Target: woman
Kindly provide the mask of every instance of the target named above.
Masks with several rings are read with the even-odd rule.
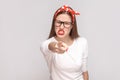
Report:
[[[80,37],[77,31],[77,27],[75,15],[79,15],[79,13],[74,11],[71,7],[65,5],[61,7],[55,12],[53,19],[51,31],[49,35],[49,38],[42,43],[40,48],[47,62],[49,68],[50,74],[50,79],[53,80],[88,80],[87,60],[88,56],[88,44],[86,38],[82,37]]]

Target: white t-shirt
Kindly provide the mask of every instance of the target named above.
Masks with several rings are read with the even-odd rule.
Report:
[[[53,80],[83,80],[82,72],[88,71],[87,70],[87,66],[88,50],[88,44],[86,38],[82,37],[80,37],[74,40],[74,43],[73,41],[72,45],[69,46],[67,51],[62,54],[55,53],[49,50],[48,47],[49,43],[54,41],[58,42],[57,41],[53,36],[52,38],[50,38],[42,43],[40,48],[47,62],[50,73],[50,79]]]

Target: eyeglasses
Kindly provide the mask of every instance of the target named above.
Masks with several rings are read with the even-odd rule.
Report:
[[[63,25],[65,28],[69,28],[70,27],[72,23],[67,21],[63,21],[65,22],[58,20],[55,21],[55,26],[58,27],[60,27],[63,23]]]

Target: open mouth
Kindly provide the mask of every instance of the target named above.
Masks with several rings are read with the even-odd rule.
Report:
[[[64,30],[59,30],[58,33],[60,35],[64,35]]]

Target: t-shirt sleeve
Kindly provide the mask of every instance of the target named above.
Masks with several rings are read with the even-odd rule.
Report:
[[[82,72],[86,72],[87,70],[87,66],[88,54],[88,43],[86,39],[85,38],[84,46],[83,50],[84,48],[83,53],[82,62],[83,60],[82,65]]]
[[[54,56],[55,53],[50,50],[49,49],[48,47],[49,43],[53,41],[53,39],[49,39],[45,41],[40,44],[40,49],[44,56],[47,63],[48,67],[51,73],[51,68],[52,60]]]

